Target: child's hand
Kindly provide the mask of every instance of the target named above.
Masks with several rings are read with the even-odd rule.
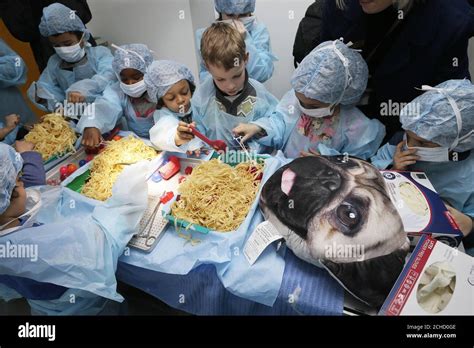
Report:
[[[300,153],[300,157],[305,157],[316,156],[320,156],[320,154],[317,150],[311,149],[307,150],[310,152],[302,151]]]
[[[101,143],[102,139],[101,133],[99,129],[94,127],[87,127],[89,128],[85,128],[83,134],[82,143],[85,147],[90,148],[95,147]]]
[[[243,136],[242,141],[242,143],[244,143],[259,133],[263,131],[263,129],[259,126],[255,124],[247,123],[248,124],[242,123],[241,123],[231,131],[236,135],[234,136]]]
[[[74,91],[68,93],[68,102],[73,103],[81,103],[85,101],[85,97],[79,92],[74,92]]]
[[[404,146],[404,141],[401,141],[397,146],[396,151],[394,155],[393,162],[394,163],[392,169],[397,170],[406,170],[409,165],[415,164],[418,159],[419,161],[419,156],[416,155],[416,149],[409,149],[405,151],[402,150],[403,144]]]
[[[193,125],[191,126],[195,127],[195,123],[188,124],[184,122],[180,121],[178,125],[177,130],[175,137],[175,142],[176,146],[180,146],[187,143],[193,139],[195,135],[193,135],[190,127],[188,126]]]
[[[10,114],[5,117],[5,124],[6,128],[14,129],[20,122],[20,116],[16,114]]]
[[[472,231],[473,227],[473,223],[472,218],[465,214],[452,207],[447,204],[445,204],[446,207],[453,217],[456,223],[463,234],[465,236],[466,236]]]
[[[27,141],[23,141],[16,141],[15,144],[15,148],[18,153],[22,153],[30,151],[33,151],[35,146],[33,143]]]
[[[27,123],[23,125],[23,129],[24,127],[27,131],[31,131],[33,129],[34,125],[30,123]]]

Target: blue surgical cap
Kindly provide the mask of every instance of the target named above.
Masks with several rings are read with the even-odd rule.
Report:
[[[420,137],[444,147],[460,152],[474,149],[474,85],[468,80],[449,80],[440,84],[433,88],[428,86],[422,86],[426,92],[416,98],[402,109],[400,115],[400,120],[404,129],[411,131]],[[457,120],[455,109],[459,110],[460,118]]]
[[[242,14],[251,13],[255,11],[255,0],[215,0],[215,8],[218,13],[231,14]]]
[[[84,39],[88,40],[90,35],[82,21],[75,11],[59,3],[53,3],[43,9],[43,15],[39,27],[40,32],[42,36],[47,37],[68,32],[80,31],[84,33]]]
[[[182,80],[186,80],[195,86],[194,78],[191,71],[184,65],[173,61],[165,60],[156,60],[148,68],[144,78],[145,83],[147,87],[147,91],[150,99],[155,102],[162,98],[174,84]]]
[[[0,143],[0,214],[2,214],[6,211],[10,204],[10,200],[12,192],[16,184],[17,177],[23,165],[23,161],[21,155],[15,151],[12,147],[3,143]]]
[[[356,104],[360,99],[366,88],[368,77],[368,68],[366,63],[360,53],[344,44],[341,40],[323,42],[319,45],[308,55],[303,60],[295,71],[292,77],[291,83],[294,90],[304,95],[308,98],[320,101],[324,103],[348,105]]]
[[[127,45],[123,45],[116,49],[112,65],[113,69],[118,76],[122,70],[129,68],[137,70],[144,74],[145,74],[147,68],[153,61],[153,56],[151,52],[146,45],[142,44],[129,44]]]

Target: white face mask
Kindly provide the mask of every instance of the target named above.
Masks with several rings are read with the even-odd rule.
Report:
[[[320,118],[332,115],[333,111],[333,109],[332,111],[333,105],[329,105],[328,107],[322,108],[311,109],[307,109],[302,106],[300,102],[298,102],[299,107],[302,113],[303,113],[308,116],[316,118]]]
[[[407,143],[406,134],[404,140],[405,140],[404,149],[415,149],[417,150],[415,155],[419,157],[419,161],[432,162],[449,162],[449,149],[444,147],[436,147],[432,148],[424,147],[409,147]]]
[[[80,60],[84,57],[85,53],[85,48],[80,46],[82,41],[82,36],[81,39],[77,44],[70,46],[58,47],[54,47],[54,49],[60,58],[67,62],[72,63],[78,62]]]
[[[25,213],[21,215],[17,218],[10,221],[5,224],[0,226],[0,236],[6,235],[20,229],[31,227],[36,222],[35,218],[39,211],[42,205],[40,192],[35,189],[29,188],[25,190],[27,195],[26,202],[26,209]],[[21,226],[14,227],[2,230],[7,226],[13,221],[21,218],[26,216],[27,218]]]
[[[142,80],[134,84],[132,84],[128,85],[122,82],[120,82],[120,86],[123,92],[129,96],[135,98],[141,97],[144,93],[146,90],[146,86],[144,81],[142,78]]]

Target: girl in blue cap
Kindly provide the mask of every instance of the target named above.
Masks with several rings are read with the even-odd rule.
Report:
[[[426,86],[421,87],[426,92],[405,106],[400,113],[400,119],[404,132],[399,132],[372,157],[372,163],[380,169],[391,168],[397,170],[419,170],[425,172],[434,187],[444,201],[465,236],[464,243],[467,251],[474,256],[474,235],[473,231],[474,208],[474,187],[473,183],[474,171],[474,86],[470,81],[466,80],[449,80],[434,87]]]
[[[116,47],[112,64],[113,69],[118,81],[111,84],[106,88],[102,95],[95,100],[93,106],[86,110],[85,115],[79,121],[76,128],[83,136],[82,144],[88,147],[93,147],[101,143],[101,135],[112,130],[123,116],[125,128],[144,138],[149,138],[149,131],[153,125],[153,114],[156,109],[156,101],[151,100],[146,92],[144,77],[147,68],[153,61],[153,55],[145,44],[129,44]]]
[[[355,106],[361,97],[366,87],[368,75],[367,65],[360,54],[339,40],[324,42],[317,47],[303,60],[294,73],[291,82],[293,89],[283,96],[272,118],[265,118],[237,127],[235,131],[245,135],[245,141],[265,129],[267,136],[257,139],[259,143],[282,150],[287,157],[292,158],[310,154],[333,155],[346,154],[364,159],[368,159],[375,154],[381,143],[385,134],[385,127],[378,121],[369,119]]]
[[[148,69],[145,78],[145,82],[149,96],[157,102],[157,109],[154,114],[155,125],[150,131],[150,139],[153,144],[161,150],[176,152],[191,152],[201,149],[202,143],[190,133],[189,124],[193,125],[192,108],[191,99],[195,89],[195,85],[194,78],[190,70],[185,66],[177,62],[165,60],[160,60],[152,63]]]

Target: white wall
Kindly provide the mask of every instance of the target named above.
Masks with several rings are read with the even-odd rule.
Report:
[[[168,59],[178,61],[189,67],[197,77],[197,64],[194,45],[190,5],[188,0],[87,0],[93,15],[88,27],[95,36],[99,36],[105,40],[119,45],[129,43],[142,43],[147,44],[149,48],[155,52],[155,59]]]
[[[265,84],[268,90],[274,94],[277,98],[281,98],[291,87],[290,80],[294,70],[293,57],[292,53],[294,40],[299,23],[304,16],[306,10],[314,0],[257,0],[256,5],[256,15],[258,19],[266,25],[269,30],[273,52],[280,59],[275,64],[275,71],[273,77]]]
[[[115,44],[136,43],[145,43],[154,51],[156,58],[177,60],[190,67],[197,79],[198,61],[194,39],[194,33],[196,29],[208,26],[215,19],[214,0],[88,0],[94,19],[87,25],[93,34]],[[280,59],[275,64],[275,72],[272,78],[266,85],[270,92],[279,98],[290,88],[290,79],[293,69],[292,47],[298,25],[306,10],[313,0],[257,0],[256,15],[259,20],[267,25],[270,33],[273,51]],[[180,17],[184,12],[184,19]]]
[[[194,39],[194,33],[196,29],[208,26],[215,19],[214,0],[87,0],[93,15],[93,19],[88,25],[94,35],[116,44],[135,43],[146,43],[155,53],[156,58],[176,60],[188,66],[198,79],[198,61]],[[273,77],[264,85],[279,99],[290,87],[290,79],[294,69],[292,51],[295,36],[299,23],[307,8],[315,0],[257,0],[255,16],[266,25],[270,33],[273,52],[278,56],[279,61],[275,62],[275,71]],[[471,39],[469,51],[471,66],[471,75],[474,76],[474,39]]]

